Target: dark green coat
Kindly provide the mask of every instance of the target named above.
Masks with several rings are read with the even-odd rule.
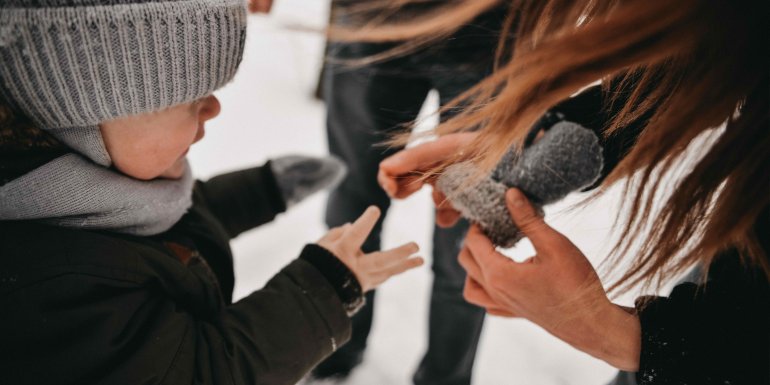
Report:
[[[0,222],[0,384],[293,384],[315,364],[349,339],[350,321],[333,286],[307,258],[295,259],[258,291],[231,304],[233,281],[232,259],[228,241],[240,233],[268,221],[285,209],[268,166],[220,176],[195,186],[193,207],[173,229],[159,236],[147,238],[62,228],[29,222]],[[325,253],[319,246],[307,246],[304,255]]]

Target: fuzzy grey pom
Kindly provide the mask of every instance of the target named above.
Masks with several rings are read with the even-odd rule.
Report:
[[[522,190],[530,199],[536,209],[542,213],[542,206],[561,199],[571,192],[590,185],[600,176],[603,161],[601,148],[593,132],[574,123],[568,122],[559,122],[549,129],[541,140],[528,147],[518,156],[516,151],[509,151],[489,177],[469,186],[468,181],[475,171],[475,166],[469,162],[461,163],[448,167],[438,180],[437,186],[447,197],[453,206],[467,219],[479,225],[494,244],[504,247],[511,247],[523,237],[511,219],[505,203],[505,193],[508,188],[516,187]]]
[[[437,186],[447,197],[454,207],[461,213],[463,217],[479,225],[484,232],[494,244],[504,247],[511,247],[522,238],[522,234],[510,218],[505,202],[505,193],[508,187],[490,178],[485,178],[473,185],[466,184],[475,171],[475,166],[468,162],[453,165],[447,168],[438,180]]]
[[[544,205],[558,201],[570,193],[591,185],[599,178],[603,165],[602,150],[595,135],[592,131],[572,122],[562,121],[551,127],[539,141],[526,148],[518,159],[511,155],[513,150],[500,162],[493,173],[493,178],[507,186],[520,188],[531,200]]]

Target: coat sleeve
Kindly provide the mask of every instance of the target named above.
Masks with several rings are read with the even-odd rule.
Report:
[[[650,297],[637,300],[637,306],[642,332],[640,367],[637,378],[641,385],[666,384],[729,384],[733,385],[754,384],[770,384],[770,281],[761,266],[747,266],[738,250],[732,249],[717,256],[709,267],[707,281],[697,283],[683,283],[675,287],[669,297]],[[766,206],[759,215],[753,230],[758,237],[759,245],[767,258],[770,250],[770,238],[762,236],[770,232],[770,206]]]
[[[636,301],[642,330],[642,341],[640,363],[637,379],[640,385],[667,384],[693,384],[710,385],[723,384],[742,385],[770,383],[770,291],[766,277],[761,270],[753,270],[742,265],[736,253],[728,256],[722,256],[716,261],[709,279],[705,284],[683,283],[675,287],[668,297],[643,297]]]
[[[168,322],[178,323],[187,330],[180,337],[179,351],[164,380],[168,384],[256,384],[268,385],[294,384],[319,362],[349,340],[351,327],[350,321],[335,291],[315,268],[303,260],[295,260],[280,273],[270,280],[264,288],[225,308],[217,318],[210,320],[197,318],[190,314],[178,313],[170,315]]]
[[[350,320],[338,295],[321,272],[305,259],[296,259],[277,274],[261,289],[231,305],[225,306],[216,288],[212,274],[202,259],[196,259],[185,267],[168,257],[152,261],[166,275],[141,273],[127,257],[123,268],[113,263],[105,268],[97,264],[47,267],[45,271],[36,271],[27,281],[24,274],[16,274],[13,291],[0,291],[0,308],[4,308],[0,320],[0,384],[167,384],[171,385],[200,384],[222,385],[239,384],[277,385],[294,384],[315,365],[349,339],[351,327]],[[304,253],[314,251],[307,247]]]
[[[286,210],[286,205],[270,167],[270,161],[263,166],[237,171],[216,176],[205,182],[198,182],[196,188],[200,193],[205,204],[224,227],[232,239],[241,233],[273,220],[279,214]]]
[[[770,299],[767,278],[763,272],[743,266],[736,252],[732,251],[716,258],[710,269],[709,279],[703,284],[683,283],[675,287],[669,297],[644,297],[637,300],[637,308],[641,323],[642,337],[640,368],[636,375],[639,383],[644,385],[693,384],[705,385],[720,384],[770,384]],[[552,108],[548,113],[558,113],[561,119],[575,122],[595,131],[603,148],[605,169],[595,187],[613,170],[634,144],[654,109],[622,129],[619,133],[609,136],[604,133],[624,103],[623,90],[612,89],[621,95],[613,105],[605,102],[607,95],[599,86],[593,86]],[[763,230],[759,230],[756,234],[768,234],[770,227],[765,223]],[[768,215],[766,207],[760,218],[767,222]],[[764,250],[770,250],[770,246],[764,245]]]

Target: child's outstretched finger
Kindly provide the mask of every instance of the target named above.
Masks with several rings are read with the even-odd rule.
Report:
[[[353,254],[359,250],[369,235],[376,224],[380,216],[380,210],[375,206],[369,206],[366,210],[345,232],[342,238],[344,239],[343,244],[346,251]]]
[[[315,243],[320,243],[333,242],[341,238],[344,233],[349,227],[351,223],[346,223],[345,225],[339,226],[331,229],[321,238]]]
[[[425,260],[421,257],[415,257],[402,260],[382,270],[381,273],[385,275],[386,279],[391,277],[405,272],[423,265]]]
[[[395,248],[375,253],[363,257],[366,258],[372,258],[372,260],[379,269],[385,269],[406,259],[420,250],[418,246],[414,241]]]

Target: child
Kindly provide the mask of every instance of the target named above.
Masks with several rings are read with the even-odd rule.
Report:
[[[264,166],[221,175],[206,182],[193,181],[185,157],[189,146],[203,137],[205,122],[219,114],[219,102],[210,94],[232,78],[240,61],[245,34],[245,5],[238,0],[9,0],[0,4],[0,197],[0,352],[0,383],[27,384],[247,383],[287,384],[296,382],[306,371],[349,339],[350,317],[362,305],[364,293],[397,274],[421,264],[414,244],[364,255],[359,249],[380,213],[372,207],[353,223],[333,229],[316,244],[307,245],[299,256],[258,291],[232,304],[233,270],[229,239],[266,221],[340,175],[337,162],[300,157],[282,157]]]

